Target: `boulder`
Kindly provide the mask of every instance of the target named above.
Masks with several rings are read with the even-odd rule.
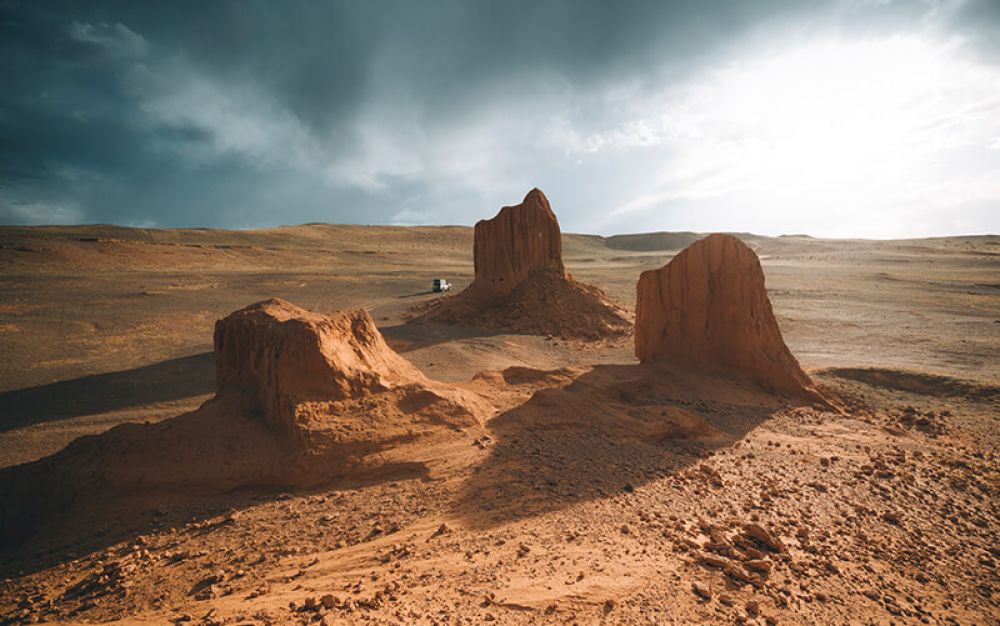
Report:
[[[635,354],[644,363],[666,360],[709,371],[734,370],[747,376],[771,390],[784,393],[815,395],[811,382],[784,342],[765,289],[764,275],[757,254],[737,237],[724,234],[713,234],[688,246],[662,268],[643,272],[637,284]]]

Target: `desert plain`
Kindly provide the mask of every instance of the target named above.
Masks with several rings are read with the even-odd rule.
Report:
[[[654,368],[637,364],[631,332],[591,341],[566,333],[531,334],[429,321],[422,316],[444,296],[430,292],[432,278],[447,278],[459,292],[473,281],[473,230],[469,228],[307,225],[258,230],[158,230],[103,226],[0,228],[0,481],[8,493],[0,558],[0,623],[425,624],[993,624],[1000,622],[1000,235],[884,241],[737,234],[759,257],[783,340],[830,404],[796,402],[741,380],[665,364]],[[245,306],[276,297],[319,315],[364,308],[389,346],[427,379],[476,396],[481,418],[378,452],[364,470],[337,472],[293,486],[263,483],[213,490],[155,475],[137,477],[126,494],[90,482],[23,524],[10,521],[29,498],[49,499],[44,473],[76,468],[50,459],[68,446],[99,451],[107,431],[139,433],[148,447],[128,454],[177,458],[151,465],[151,472],[173,467],[210,482],[214,472],[243,462],[245,433],[209,433],[222,441],[201,455],[196,444],[157,451],[157,439],[177,416],[198,410],[217,391],[212,339],[216,321]],[[607,237],[562,234],[562,257],[569,273],[633,315],[639,273],[662,266],[702,234],[653,233]],[[43,488],[19,491],[28,476]]]

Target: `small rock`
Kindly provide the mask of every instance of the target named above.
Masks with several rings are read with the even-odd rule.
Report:
[[[901,521],[898,515],[892,511],[888,511],[882,514],[882,519],[886,522],[893,525],[899,526],[901,525]]]
[[[730,562],[722,569],[726,574],[738,582],[750,582],[754,580],[743,568],[734,563]]]
[[[709,600],[712,596],[710,590],[699,582],[692,582],[692,591],[699,597],[705,600]]]
[[[773,551],[778,552],[784,552],[786,549],[783,543],[760,525],[755,523],[748,523],[743,526],[743,531],[746,537],[756,541],[760,544]]]
[[[726,567],[729,562],[725,559],[711,554],[706,554],[704,553],[700,555],[699,559],[701,563],[707,566],[721,569]]]
[[[446,523],[442,523],[438,528],[433,534],[432,537],[437,537],[448,533],[452,530]]]
[[[216,598],[220,595],[220,588],[214,584],[210,584],[199,591],[195,594],[194,598],[199,601],[209,600]]]

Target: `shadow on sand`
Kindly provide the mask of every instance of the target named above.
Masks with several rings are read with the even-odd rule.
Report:
[[[441,292],[436,292],[432,290],[424,290],[400,295],[399,294],[398,298],[403,299],[416,297],[433,295]]]
[[[818,373],[858,382],[883,389],[933,397],[947,397],[960,398],[978,402],[993,402],[1000,401],[1000,387],[929,373],[878,368],[828,368]]]
[[[656,366],[632,365],[599,365],[563,386],[539,390],[527,402],[494,418],[489,425],[494,440],[490,453],[464,485],[452,512],[472,527],[485,528],[554,511],[582,502],[613,496],[694,465],[714,450],[734,443],[788,404],[765,394],[750,383],[702,376]]]
[[[392,326],[380,327],[380,331],[392,349],[400,354],[452,341],[485,337],[490,337],[507,334],[517,334],[510,331],[444,324],[424,321],[418,318],[410,321]]]
[[[288,492],[304,494],[325,490],[362,487],[406,479],[428,479],[426,460],[399,458],[392,463],[343,474],[336,465],[298,475],[292,454],[258,416],[215,399],[197,411],[154,424],[126,424],[96,436],[80,438],[63,451],[36,462],[0,470],[0,573],[35,572],[87,552],[100,550],[137,535],[265,502]],[[470,469],[449,510],[473,527],[485,528],[613,495],[696,464],[710,450],[731,444],[789,403],[767,395],[748,383],[689,373],[659,366],[601,365],[589,369],[544,371],[516,367],[492,375],[504,389],[521,388],[530,398],[487,423],[492,445],[487,457]]]
[[[129,370],[88,376],[24,389],[0,393],[0,433],[39,423],[106,412],[211,393],[214,389],[215,373],[212,353],[207,352],[161,362]]]
[[[409,480],[427,480],[426,467],[420,464],[389,464],[377,471],[355,476],[334,478],[321,485],[299,488],[285,488],[261,486],[250,486],[226,493],[204,494],[150,493],[147,497],[122,503],[109,502],[108,510],[100,516],[79,518],[68,515],[40,529],[39,533],[6,545],[0,542],[0,577],[23,576],[51,568],[83,555],[102,552],[115,545],[149,533],[200,525],[265,503],[334,492],[347,492],[383,484]]]
[[[358,461],[381,452],[380,443],[347,445],[336,454],[313,456],[266,424],[264,418],[240,397],[215,397],[195,411],[155,423],[120,425],[98,435],[80,437],[62,450],[38,461],[0,469],[0,576],[41,570],[83,553],[96,551],[159,528],[170,528],[267,501],[291,492],[305,494],[337,488],[355,488],[397,480],[427,477],[425,464],[406,459],[369,464]]]

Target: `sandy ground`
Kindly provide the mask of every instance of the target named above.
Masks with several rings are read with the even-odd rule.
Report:
[[[998,421],[1000,408],[1000,236],[884,242],[745,237],[762,258],[771,299],[787,342],[807,370],[847,404],[842,413],[797,406],[682,372],[649,372],[634,364],[630,340],[601,344],[411,323],[411,311],[431,300],[430,279],[445,276],[460,289],[471,281],[471,229],[308,226],[258,231],[150,231],[104,227],[0,228],[0,468],[51,455],[81,435],[100,433],[118,423],[163,420],[196,408],[215,388],[210,339],[215,320],[246,304],[276,295],[317,312],[362,306],[371,311],[391,345],[433,379],[468,384],[478,372],[523,367],[498,376],[497,418],[426,450],[426,471],[339,482],[303,493],[247,492],[209,499],[155,499],[53,532],[0,556],[0,619],[15,623],[47,620],[242,623],[749,623],[999,623]],[[573,274],[631,309],[638,273],[667,262],[692,237],[681,234],[619,237],[564,236],[564,261]],[[629,420],[669,409],[691,411],[711,426],[711,435],[680,438],[634,430]],[[770,548],[745,525],[757,524],[776,540]]]

